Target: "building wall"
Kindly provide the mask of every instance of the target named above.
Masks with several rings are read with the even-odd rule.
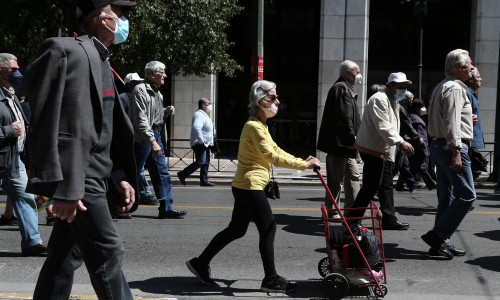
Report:
[[[480,111],[485,142],[494,142],[495,134],[495,118],[497,106],[497,96],[499,63],[500,15],[500,6],[498,0],[473,0],[471,35],[471,44],[470,53],[473,64],[480,72],[482,79],[482,86],[477,92],[480,105]],[[493,145],[487,145],[487,150],[493,150]]]
[[[183,157],[189,150],[189,141],[171,141],[174,140],[185,139],[189,140],[190,136],[192,117],[195,111],[198,110],[198,100],[203,97],[210,99],[213,107],[210,117],[215,121],[215,108],[217,104],[216,95],[216,75],[212,75],[204,77],[190,76],[186,77],[180,76],[174,76],[172,80],[172,95],[171,93],[172,104],[175,108],[175,113],[172,117],[170,128],[171,128],[169,137],[170,141],[170,149],[174,151],[171,155],[175,157],[175,155]]]
[[[361,73],[365,79],[367,78],[368,62],[369,12],[370,0],[322,0],[321,8],[320,31],[319,69],[318,92],[318,103],[317,132],[319,132],[324,106],[328,92],[332,85],[339,78],[339,69],[341,62],[347,59],[354,61],[359,65]],[[355,85],[355,90],[358,95],[358,105],[361,113],[364,107],[367,89],[365,81],[360,85]],[[326,156],[326,154],[318,151],[317,155],[323,162]]]

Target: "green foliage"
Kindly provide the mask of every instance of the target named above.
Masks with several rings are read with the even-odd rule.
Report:
[[[46,0],[42,1],[24,0],[0,0],[0,6],[2,9],[2,20],[0,23],[0,52],[6,52],[11,53],[18,57],[19,65],[25,65],[35,58],[40,43],[46,38],[52,36],[57,36],[60,28],[62,37],[73,33],[67,28],[75,28],[74,23],[75,8],[72,0]]]
[[[113,59],[113,63],[119,67],[131,67],[135,70],[142,70],[146,62],[153,60],[161,61],[166,64],[168,74],[195,75],[201,76],[209,74],[225,73],[231,77],[235,71],[242,68],[227,54],[228,48],[233,44],[228,42],[225,30],[229,25],[229,20],[243,9],[233,0],[150,0],[140,2],[129,14],[131,30],[129,40],[116,50],[117,55]]]
[[[226,53],[233,43],[228,42],[226,32],[230,19],[240,13],[242,9],[235,0],[136,0],[137,4],[127,15],[130,22],[130,35],[126,43],[111,46],[113,52],[112,65],[121,73],[143,70],[146,63],[152,60],[156,60],[166,63],[168,74],[196,75],[201,76],[222,73],[231,76],[242,67]],[[42,1],[24,0],[0,0],[0,4],[3,9],[3,17],[0,23],[0,52],[10,52],[18,57],[20,64],[26,64],[35,58],[40,43],[49,36],[57,36],[60,27],[62,36],[71,36],[76,29],[74,0],[46,0]],[[58,20],[58,11],[62,11],[63,21]]]

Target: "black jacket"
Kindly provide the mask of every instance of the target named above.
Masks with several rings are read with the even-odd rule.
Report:
[[[410,142],[413,146],[421,144],[420,143],[420,137],[419,133],[415,130],[411,123],[411,121],[408,113],[405,108],[400,105],[399,107],[400,125],[400,135],[405,141]]]
[[[9,106],[7,99],[2,88],[0,88],[0,178],[15,178],[19,177],[18,150],[17,137],[15,137],[13,128],[11,124],[15,121],[14,113]],[[23,111],[21,105],[17,97],[14,94],[14,102],[21,113],[26,126],[28,123],[27,119]]]
[[[317,148],[319,150],[338,157],[351,158],[356,157],[356,150],[350,149],[344,147],[354,144],[356,135],[360,124],[360,117],[357,105],[357,94],[355,93],[351,84],[347,82],[341,77],[340,77],[329,90],[325,105],[320,129],[318,137]]]

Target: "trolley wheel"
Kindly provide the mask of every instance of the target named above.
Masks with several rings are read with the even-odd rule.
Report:
[[[378,297],[383,297],[387,295],[388,290],[386,286],[384,285],[380,285],[381,288],[384,294],[385,295],[382,295],[378,287],[376,286],[373,287],[375,295]]]
[[[329,274],[331,274],[331,272],[329,268],[329,257],[324,257],[326,258],[321,259],[318,264],[318,271],[320,275],[324,278]]]
[[[330,273],[323,279],[322,284],[323,291],[326,296],[331,300],[338,300],[343,298],[347,296],[349,292],[349,284],[347,279],[343,275],[336,273]]]

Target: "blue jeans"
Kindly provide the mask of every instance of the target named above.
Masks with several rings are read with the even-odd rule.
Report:
[[[18,219],[19,229],[22,237],[21,244],[21,248],[28,248],[43,243],[38,230],[38,214],[35,199],[33,194],[26,193],[25,190],[28,180],[25,167],[19,156],[17,158],[19,162],[19,173],[20,177],[0,179],[0,185],[10,199]]]
[[[448,244],[451,236],[455,232],[469,210],[476,198],[475,190],[471,167],[471,162],[468,153],[468,145],[463,143],[460,151],[461,155],[462,167],[459,171],[454,171],[450,168],[452,155],[450,150],[445,148],[447,144],[445,139],[435,139],[431,141],[430,151],[433,162],[436,164],[437,182],[437,190],[438,204],[433,231]]]
[[[161,155],[153,157],[150,143],[148,142],[142,145],[135,143],[135,156],[137,168],[140,177],[140,170],[144,170],[144,166],[146,163],[156,196],[160,203],[159,211],[169,211],[173,210],[172,204],[173,204],[172,182],[166,162],[165,154],[163,145],[161,141],[160,134],[157,130],[153,130],[155,138],[161,149]]]
[[[200,168],[200,183],[209,183],[208,175],[208,171],[210,160],[210,149],[203,144],[197,144],[191,147],[195,154],[195,161],[179,173],[179,175],[183,177],[187,177]]]
[[[152,195],[148,182],[145,176],[145,171],[144,166],[143,166],[139,173],[138,182],[138,187],[140,198]]]

